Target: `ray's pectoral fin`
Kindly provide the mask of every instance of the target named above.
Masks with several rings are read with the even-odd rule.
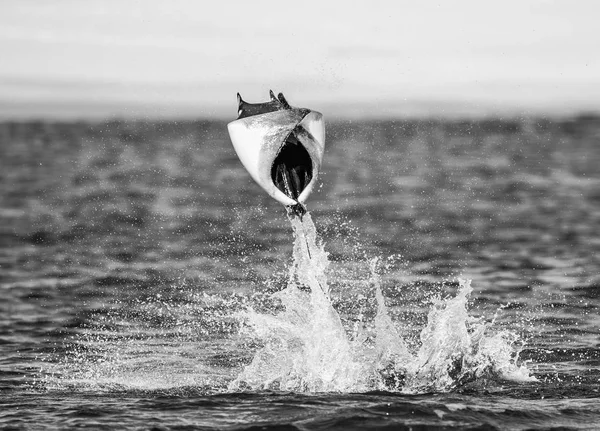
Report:
[[[282,93],[279,93],[279,98],[276,97],[272,90],[269,90],[270,100],[263,103],[249,103],[243,100],[239,92],[237,93],[238,111],[238,119],[240,119],[248,117],[282,110],[287,110],[292,109],[285,99]]]
[[[296,201],[302,192],[307,186],[313,178],[312,165],[312,161],[308,152],[295,135],[295,130],[288,137],[279,152],[273,163],[271,171],[271,175],[273,182],[277,188],[290,198]]]

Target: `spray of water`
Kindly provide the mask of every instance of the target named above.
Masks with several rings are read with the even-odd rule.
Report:
[[[254,389],[273,389],[291,391],[345,391],[363,387],[362,365],[353,354],[353,347],[347,336],[339,316],[331,304],[325,271],[329,263],[322,244],[318,243],[315,227],[308,213],[301,222],[298,218],[291,219],[295,235],[294,250],[294,261],[290,269],[289,282],[285,289],[276,294],[285,310],[277,315],[260,314],[250,310],[246,316],[249,324],[255,331],[257,336],[265,341],[265,346],[257,352],[251,363],[229,386],[232,391],[248,387]]]
[[[392,320],[385,304],[377,269],[378,259],[371,260],[371,284],[377,304],[377,311],[373,322],[359,321],[352,330],[344,328],[341,318],[332,305],[326,274],[329,262],[310,215],[306,214],[302,220],[296,218],[291,220],[294,231],[294,258],[287,287],[276,294],[282,305],[283,311],[267,314],[248,310],[243,316],[254,333],[264,344],[256,353],[252,361],[229,386],[229,390],[262,389],[293,391],[349,391],[390,390],[411,393],[451,390],[460,385],[480,379],[533,380],[525,366],[519,363],[516,334],[506,331],[493,331],[492,324],[470,316],[468,312],[468,300],[472,290],[470,282],[461,280],[458,294],[454,298],[434,300],[427,317],[427,323],[420,333],[420,344],[417,350],[411,352]]]
[[[333,304],[327,274],[330,263],[310,215],[306,214],[302,219],[291,219],[294,235],[293,262],[290,267],[286,287],[272,296],[201,292],[193,286],[162,286],[159,293],[124,304],[115,304],[115,310],[96,315],[74,338],[65,355],[42,371],[40,384],[49,389],[64,390],[154,390],[215,392],[265,389],[304,392],[357,392],[381,390],[415,393],[449,391],[466,384],[498,380],[533,380],[527,368],[519,362],[519,339],[514,333],[493,328],[495,323],[472,317],[468,311],[468,300],[472,290],[469,281],[461,281],[456,297],[434,299],[417,343],[411,341],[393,319],[382,292],[379,259],[370,259],[366,291],[360,291],[361,303],[357,318],[344,320]]]

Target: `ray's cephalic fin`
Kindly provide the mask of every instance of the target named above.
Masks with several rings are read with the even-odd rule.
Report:
[[[282,92],[278,94],[278,99],[280,102],[282,106],[284,106],[285,109],[292,109],[291,107],[285,98]]]

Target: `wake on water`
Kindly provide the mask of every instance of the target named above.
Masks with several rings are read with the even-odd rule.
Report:
[[[301,219],[291,218],[294,235],[293,261],[287,287],[275,294],[283,306],[283,311],[276,314],[264,314],[250,309],[241,315],[264,344],[251,362],[228,387],[232,391],[247,389],[258,390],[263,389],[310,392],[356,392],[377,390],[400,391],[407,393],[444,392],[470,381],[487,378],[517,381],[534,381],[525,365],[519,363],[518,335],[505,330],[493,332],[493,323],[469,316],[467,305],[472,289],[469,280],[460,280],[460,289],[455,297],[447,300],[435,299],[427,318],[427,323],[420,333],[420,346],[416,352],[411,352],[401,333],[397,331],[386,307],[377,272],[378,259],[371,260],[371,283],[377,303],[377,313],[372,322],[362,316],[349,335],[344,327],[340,316],[332,306],[326,273],[329,262],[327,254],[319,240],[311,217],[308,213]]]
[[[495,330],[494,324],[468,314],[468,300],[472,290],[469,281],[462,280],[456,297],[434,299],[417,347],[410,347],[405,334],[398,330],[389,313],[381,290],[378,258],[370,261],[369,287],[376,301],[376,313],[360,313],[351,328],[345,327],[341,317],[332,304],[327,276],[328,256],[319,237],[309,212],[302,219],[291,218],[294,235],[293,258],[286,287],[272,296],[278,304],[274,309],[258,311],[242,299],[236,298],[216,306],[217,298],[195,296],[184,306],[171,304],[159,294],[156,298],[138,304],[135,313],[147,313],[144,319],[164,322],[160,331],[135,326],[135,322],[120,314],[100,316],[104,323],[79,335],[71,351],[57,363],[42,371],[42,382],[46,388],[65,389],[76,387],[90,390],[167,389],[202,387],[209,392],[257,390],[273,390],[303,392],[360,392],[380,390],[408,393],[447,392],[467,383],[488,380],[535,381],[519,358],[521,346],[519,336],[506,330]],[[231,324],[231,312],[250,338],[261,344],[250,362],[232,381],[225,369],[202,363],[203,351],[215,353],[215,340],[202,341],[196,338],[199,329],[218,327],[222,337],[237,331],[237,326]],[[216,356],[239,355],[235,343],[221,339]]]

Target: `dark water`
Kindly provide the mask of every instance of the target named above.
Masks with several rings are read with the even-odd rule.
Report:
[[[0,427],[35,429],[78,427],[103,428],[243,429],[252,427],[302,429],[405,429],[599,429],[600,417],[600,120],[588,117],[558,121],[429,122],[425,121],[347,122],[330,123],[320,189],[310,198],[309,208],[329,259],[326,275],[335,316],[344,328],[329,347],[329,362],[323,363],[323,348],[298,350],[294,321],[282,320],[282,303],[271,295],[286,288],[292,264],[302,257],[293,249],[293,231],[282,207],[258,189],[237,159],[221,122],[62,124],[10,123],[0,127]],[[415,383],[399,372],[399,361],[375,364],[373,376],[351,376],[340,342],[377,352],[376,322],[381,315],[390,316],[394,333],[416,358],[423,350],[428,334],[439,335],[428,353],[442,365]],[[452,337],[452,321],[469,341],[464,354],[440,356],[441,344]],[[302,355],[293,376],[280,371],[297,353],[318,351],[321,356]],[[269,327],[265,335],[247,322],[249,308]],[[473,291],[462,298],[459,278],[472,280]],[[371,357],[352,353],[357,366],[370,366]],[[445,311],[446,333],[431,323]],[[477,328],[485,328],[485,337],[477,338]]]

